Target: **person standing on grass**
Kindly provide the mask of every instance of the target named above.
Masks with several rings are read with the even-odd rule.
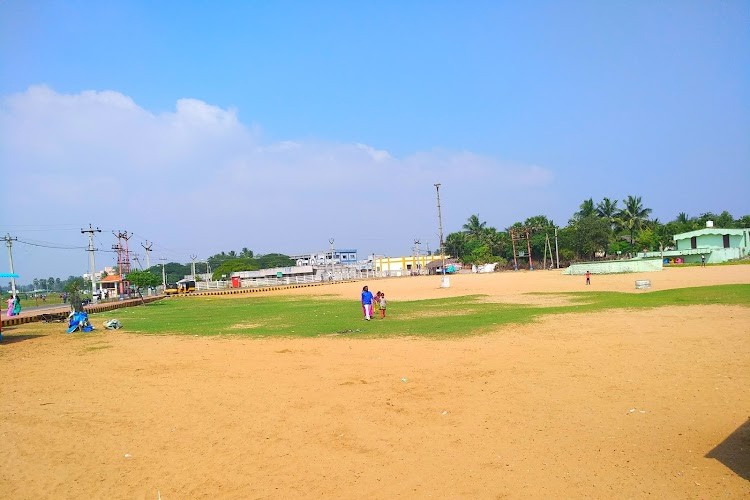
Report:
[[[364,315],[364,319],[368,321],[371,319],[372,311],[373,298],[373,294],[369,291],[368,286],[364,286],[361,295],[361,301]]]
[[[587,270],[585,275],[586,279],[586,285],[590,285],[590,278],[591,274],[590,271]]]
[[[705,267],[705,255],[702,254],[701,257],[701,267]]]
[[[381,319],[385,318],[386,312],[387,301],[386,300],[385,295],[383,292],[379,292],[379,303],[380,315]]]

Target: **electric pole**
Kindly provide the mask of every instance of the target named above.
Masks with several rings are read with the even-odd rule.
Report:
[[[418,239],[414,239],[414,243],[415,247],[414,249],[415,253],[414,266],[416,270],[417,274],[421,274],[421,267],[418,263],[420,256],[420,247],[421,241]]]
[[[130,292],[129,284],[126,280],[126,276],[130,271],[130,261],[128,245],[128,241],[133,235],[126,232],[113,233],[118,239],[118,245],[111,247],[118,252],[118,270],[121,279],[120,286],[120,294],[123,295]],[[122,241],[124,241],[124,245],[123,247]]]
[[[526,226],[525,230],[527,245],[528,252],[529,266],[529,270],[532,271],[534,270],[533,265],[531,249],[530,244],[530,228]]]
[[[197,255],[191,254],[190,256],[192,263],[192,279],[194,280],[196,279],[195,262]]]
[[[333,262],[334,254],[334,238],[329,238],[331,257],[331,271],[330,280],[333,281],[334,269],[334,260]]]
[[[449,288],[449,283],[445,275],[446,274],[445,267],[445,254],[443,244],[443,235],[442,220],[440,200],[439,191],[441,184],[436,182],[434,185],[436,187],[437,199],[437,205],[439,221],[439,237],[441,260],[441,265],[443,277],[441,283],[441,287],[445,288]]]
[[[166,290],[166,279],[164,263],[166,259],[164,258],[166,257],[162,257],[160,258],[162,269],[163,285],[163,289]]]
[[[558,243],[558,231],[556,226],[555,229],[555,244],[556,262],[556,266],[558,270],[560,266],[559,260]]]
[[[91,283],[92,297],[93,304],[97,303],[96,288],[95,263],[94,246],[94,233],[102,231],[98,228],[94,229],[90,223],[88,229],[81,229],[81,234],[88,233],[89,243],[87,251],[89,252],[89,263]]]
[[[8,251],[10,271],[11,274],[15,274],[14,270],[12,254],[12,242],[17,241],[17,237],[12,237],[7,233],[6,236],[2,238],[5,241],[8,248]],[[12,296],[16,297],[16,286],[15,277],[11,277],[11,282]]]
[[[141,245],[145,251],[146,265],[146,269],[150,269],[150,256],[149,254],[152,249],[153,241],[152,243],[148,243],[147,239],[145,243],[145,246],[142,242]]]

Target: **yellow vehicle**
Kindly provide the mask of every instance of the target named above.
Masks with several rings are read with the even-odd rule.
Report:
[[[194,280],[184,279],[177,282],[178,293],[189,293],[194,292],[196,288],[196,284]]]
[[[183,294],[194,292],[196,288],[195,281],[187,279],[183,279],[175,283],[171,283],[167,284],[164,294],[168,295],[172,295]]]

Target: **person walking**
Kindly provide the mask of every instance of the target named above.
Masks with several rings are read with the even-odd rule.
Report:
[[[372,313],[373,294],[369,291],[368,286],[364,286],[361,295],[361,301],[365,320],[370,321]]]
[[[386,315],[386,309],[387,303],[384,292],[379,292],[380,296],[379,297],[379,301],[380,319],[384,319]]]
[[[19,315],[21,311],[21,300],[20,296],[16,294],[14,297],[14,300],[13,315]]]
[[[15,300],[13,296],[10,296],[7,300],[7,315],[8,317],[13,316],[15,315],[14,310],[15,304]]]
[[[701,258],[701,267],[705,267],[705,256],[703,253],[700,258]]]
[[[372,316],[375,317],[379,312],[381,291],[377,291],[375,295],[373,301],[373,312]]]
[[[587,270],[585,275],[586,279],[586,285],[590,285],[590,278],[591,274],[590,271]]]

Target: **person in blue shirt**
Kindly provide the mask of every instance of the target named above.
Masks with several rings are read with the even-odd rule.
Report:
[[[364,286],[361,295],[361,301],[363,309],[365,320],[370,321],[372,313],[373,295],[369,290],[367,286]]]

